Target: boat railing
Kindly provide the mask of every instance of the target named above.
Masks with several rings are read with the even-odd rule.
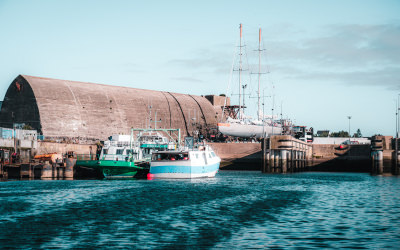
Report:
[[[78,161],[81,160],[96,160],[98,159],[98,155],[92,154],[77,154],[76,157]]]
[[[108,154],[100,156],[101,155],[87,154],[78,154],[77,156],[77,160],[83,161],[86,160],[86,161],[91,160],[100,160],[105,161],[103,160],[118,161],[131,161],[135,160],[135,159],[134,155],[130,155],[112,154]]]

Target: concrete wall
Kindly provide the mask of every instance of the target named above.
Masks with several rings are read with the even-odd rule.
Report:
[[[68,151],[73,151],[77,154],[88,154],[91,152],[95,154],[97,146],[94,144],[90,144],[86,145],[78,144],[57,143],[49,142],[38,142],[38,145],[37,154],[57,153],[64,154]],[[91,146],[92,150],[92,152],[90,149]]]
[[[208,143],[222,160],[221,165],[221,169],[229,169],[252,170],[261,170],[262,163],[261,165],[262,156],[261,147],[261,143]]]
[[[333,158],[338,157],[335,155],[336,149],[334,149],[338,147],[341,145],[337,144],[313,144],[313,154],[314,158]]]
[[[349,140],[349,138],[341,137],[314,137],[314,140],[312,144],[340,144],[344,142]],[[356,141],[360,144],[371,144],[371,141],[367,138],[351,138],[351,141]]]

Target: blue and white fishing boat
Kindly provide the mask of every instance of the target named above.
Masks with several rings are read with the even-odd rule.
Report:
[[[196,148],[171,151],[160,151],[152,153],[152,159],[150,165],[150,171],[147,178],[169,178],[184,179],[199,178],[214,177],[218,171],[221,160],[215,153],[210,146],[204,145]]]

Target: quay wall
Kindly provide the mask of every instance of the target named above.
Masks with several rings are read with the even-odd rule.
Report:
[[[208,143],[213,149],[216,153],[221,159],[221,169],[226,170],[261,170],[262,164],[262,156],[261,143]]]
[[[38,142],[39,146],[37,150],[37,154],[45,154],[57,152],[56,153],[64,154],[69,151],[73,151],[77,154],[91,154],[89,153],[95,154],[96,152],[96,148],[97,148],[96,144],[85,144],[87,145],[81,144],[60,143],[50,142]]]
[[[308,165],[310,170],[319,171],[344,171],[369,172],[371,167],[370,145],[365,144],[355,145],[351,145],[350,149],[346,147],[341,149],[339,144],[312,144],[312,156],[308,160]],[[261,143],[208,143],[214,150],[221,159],[221,170],[261,170],[262,166],[262,150]]]
[[[312,170],[317,171],[334,171],[357,172],[369,172],[371,169],[371,146],[368,144],[350,145],[330,144],[313,144],[313,149],[311,162],[308,163]]]

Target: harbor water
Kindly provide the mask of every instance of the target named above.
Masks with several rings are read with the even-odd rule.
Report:
[[[310,172],[281,175],[263,174],[257,172],[230,171],[221,171],[215,178],[194,180],[54,180],[0,181],[0,247],[5,248],[207,248],[346,248],[373,249],[400,248],[400,178],[376,176],[362,173],[324,173]]]

